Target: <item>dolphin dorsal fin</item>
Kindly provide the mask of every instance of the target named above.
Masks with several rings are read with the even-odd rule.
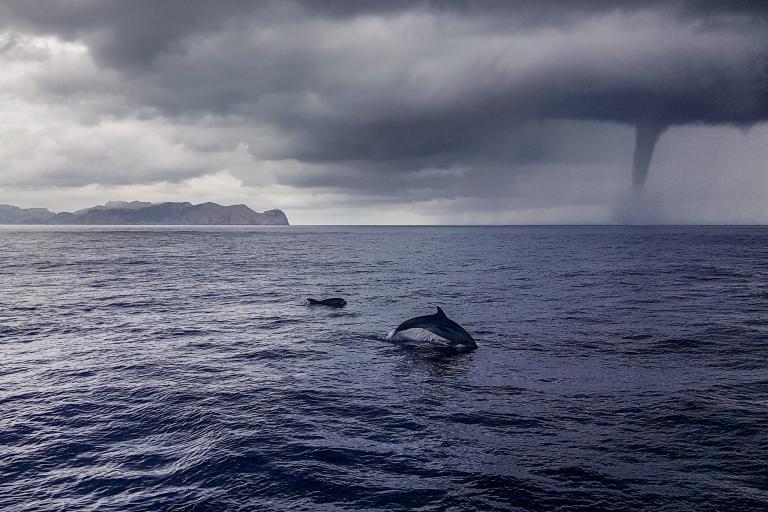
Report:
[[[437,312],[436,314],[437,316],[446,317],[446,316],[443,310],[439,307],[439,306],[435,308],[437,308]]]

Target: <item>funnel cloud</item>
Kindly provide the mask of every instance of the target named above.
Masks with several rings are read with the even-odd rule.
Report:
[[[4,0],[0,2],[0,92],[6,106],[0,130],[0,203],[67,211],[110,200],[176,201],[244,203],[257,209],[283,208],[297,223],[586,223],[625,222],[616,210],[664,212],[663,222],[768,222],[765,208],[768,101],[768,4],[743,1],[534,1],[460,0],[316,2],[294,0],[247,2],[80,0],[71,2]]]
[[[659,123],[654,121],[647,121],[635,125],[635,144],[633,160],[632,178],[634,189],[640,189],[645,184],[656,144],[665,127]]]

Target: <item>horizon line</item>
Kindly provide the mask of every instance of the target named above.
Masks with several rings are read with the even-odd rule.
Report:
[[[768,222],[760,224],[756,223],[680,223],[650,224],[640,223],[633,224],[615,223],[567,223],[513,224],[366,224],[290,224],[286,225],[274,224],[51,224],[29,223],[7,224],[0,223],[0,227],[76,227],[80,228],[85,227],[215,227],[238,228],[280,228],[303,227],[768,227]]]

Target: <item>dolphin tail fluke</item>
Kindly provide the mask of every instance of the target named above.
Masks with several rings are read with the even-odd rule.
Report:
[[[394,333],[397,333],[406,330],[414,328],[422,327],[424,317],[417,317],[406,321],[402,323],[395,328]]]

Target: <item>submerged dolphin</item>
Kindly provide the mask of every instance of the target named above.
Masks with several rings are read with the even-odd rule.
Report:
[[[458,324],[447,317],[441,308],[437,306],[437,314],[429,315],[412,318],[402,323],[393,331],[392,336],[402,331],[418,328],[429,331],[445,339],[452,345],[457,346],[461,346],[473,349],[477,348],[476,342],[468,332]]]
[[[348,303],[342,298],[330,298],[319,300],[317,300],[310,298],[307,299],[309,305],[320,305],[339,308],[343,307]]]

